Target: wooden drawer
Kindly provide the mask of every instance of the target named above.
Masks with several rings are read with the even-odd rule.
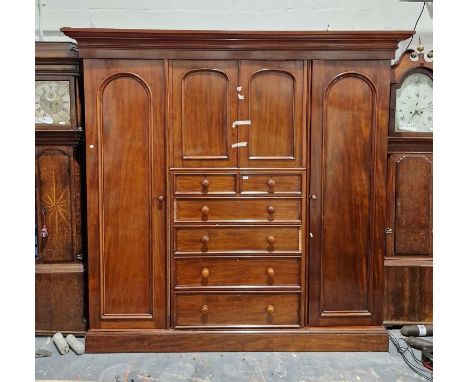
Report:
[[[187,259],[177,259],[175,262],[175,287],[206,287],[229,286],[292,286],[299,287],[300,283],[300,259],[296,258],[258,258],[254,259],[250,258],[245,259],[239,258],[191,258]]]
[[[247,174],[243,173],[240,177],[241,194],[295,194],[300,195],[302,187],[301,184],[302,175],[298,174]]]
[[[273,326],[277,325],[284,326],[299,326],[299,294],[293,293],[286,293],[278,294],[270,293],[259,294],[247,293],[243,294],[239,293],[227,294],[218,293],[196,294],[191,293],[187,294],[177,294],[175,304],[175,326]]]
[[[209,199],[188,200],[181,199],[174,201],[175,215],[175,222],[198,222],[221,221],[231,221],[292,222],[299,223],[301,219],[301,200],[297,199]]]
[[[198,194],[202,195],[217,194],[236,194],[236,174],[174,174],[174,189],[175,194]]]
[[[237,252],[246,251],[250,252],[254,251],[261,252],[289,251],[300,252],[300,227],[276,226],[272,226],[266,227],[241,226],[207,227],[175,227],[175,252]]]

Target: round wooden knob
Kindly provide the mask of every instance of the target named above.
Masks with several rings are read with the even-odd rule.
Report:
[[[273,245],[275,242],[275,237],[270,235],[270,236],[267,237],[267,242],[271,245]]]
[[[203,215],[208,215],[209,211],[209,207],[205,205],[201,208],[201,211]]]
[[[267,185],[271,188],[273,188],[274,187],[276,183],[274,179],[270,178],[269,180],[268,178]]]
[[[204,304],[204,306],[203,304],[200,310],[202,314],[207,314],[208,312],[208,305]]]
[[[269,278],[270,277],[274,277],[275,273],[274,269],[270,267],[268,267],[266,272]]]
[[[209,181],[208,179],[204,179],[201,183],[202,187],[206,189],[207,188],[209,187]]]
[[[311,195],[311,199],[313,200],[317,200],[317,196],[315,195]]]
[[[267,305],[266,310],[267,313],[269,314],[273,314],[275,310],[273,305]]]
[[[209,269],[207,268],[203,268],[201,272],[202,277],[204,278],[208,278],[208,277],[210,273]]]
[[[270,204],[267,208],[267,212],[270,214],[273,214],[275,211],[275,207],[271,205]]]
[[[203,244],[208,244],[209,240],[209,236],[207,235],[203,235],[201,240]]]

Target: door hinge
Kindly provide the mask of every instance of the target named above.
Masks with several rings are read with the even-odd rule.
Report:
[[[390,228],[386,228],[385,230],[385,234],[392,234],[393,232],[394,231]]]

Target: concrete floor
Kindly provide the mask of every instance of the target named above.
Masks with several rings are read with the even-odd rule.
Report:
[[[60,355],[51,341],[45,349],[53,351],[52,357],[36,358],[36,380],[65,380],[123,382],[142,382],[159,381],[163,382],[180,381],[200,382],[211,381],[247,381],[252,382],[295,381],[319,382],[328,381],[396,382],[419,381],[425,380],[416,375],[404,362],[392,344],[388,353],[295,353],[287,352],[265,353],[232,353],[131,353],[109,354],[85,354],[79,357],[71,351],[65,355]],[[36,337],[36,349],[47,343],[47,337]],[[399,335],[399,330],[392,330],[393,335]]]

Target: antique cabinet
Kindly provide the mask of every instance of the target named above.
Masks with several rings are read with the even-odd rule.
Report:
[[[61,28],[65,34],[77,40],[84,67],[86,126],[86,156],[89,269],[90,329],[87,334],[87,351],[226,351],[387,350],[388,338],[383,326],[383,257],[384,246],[385,168],[389,98],[390,62],[399,41],[410,36],[412,32],[247,32],[126,30]]]
[[[80,80],[80,66],[76,45],[69,43],[38,43],[36,45],[36,175],[36,200],[37,244],[35,281],[36,289],[36,334],[46,334],[62,331],[68,333],[84,334],[86,329],[84,294],[85,287],[83,257],[84,250],[82,230],[82,194],[81,190],[82,172],[81,166],[82,160],[81,143],[83,132],[81,125]]]
[[[432,144],[432,62],[426,61],[423,54],[407,51],[392,68],[392,89],[391,94],[387,175],[386,255],[385,260],[385,306],[384,321],[387,326],[412,323],[432,323],[432,169],[433,165]]]

